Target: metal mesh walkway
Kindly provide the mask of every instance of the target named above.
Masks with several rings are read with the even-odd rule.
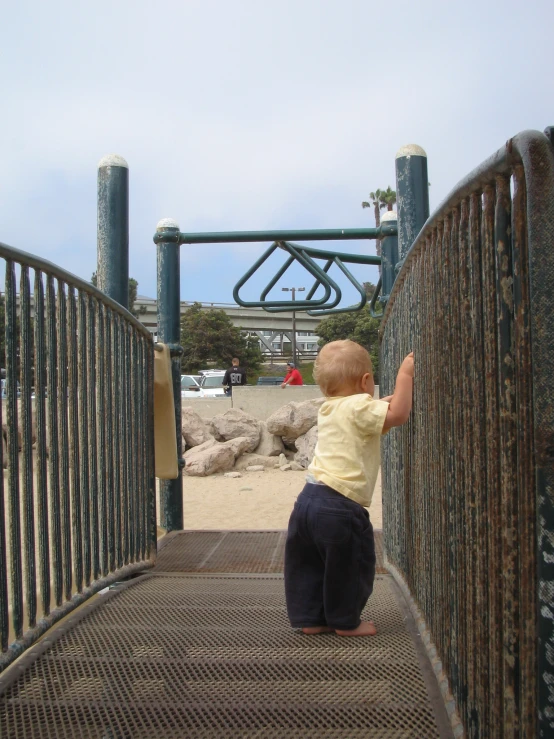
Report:
[[[374,638],[347,639],[331,634],[308,637],[291,629],[286,617],[282,576],[278,574],[226,574],[158,572],[115,586],[79,611],[54,630],[0,680],[0,734],[3,739],[38,737],[134,738],[175,737],[238,738],[355,737],[450,737],[447,722],[432,675],[425,675],[425,660],[408,627],[411,622],[390,577],[379,574],[368,612],[378,625],[379,634]],[[266,569],[275,564],[275,546],[266,546]],[[161,551],[160,566],[171,550],[171,539]],[[242,532],[230,537],[238,553]],[[245,537],[245,556],[252,551],[252,537]],[[208,562],[206,553],[188,568]]]

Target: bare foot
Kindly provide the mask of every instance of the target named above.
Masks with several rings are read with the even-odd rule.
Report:
[[[304,634],[310,635],[331,632],[335,630],[327,626],[317,626],[315,627],[305,627],[301,629]]]
[[[377,629],[372,621],[362,621],[359,626],[355,629],[351,630],[335,630],[336,634],[340,636],[372,636],[377,634]]]

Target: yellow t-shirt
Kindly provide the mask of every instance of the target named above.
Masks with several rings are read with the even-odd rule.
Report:
[[[318,438],[313,459],[308,469],[309,473],[319,482],[323,483],[347,497],[366,507],[370,505],[380,465],[380,440],[389,405],[386,401],[375,400],[368,394],[362,393],[344,397],[330,397],[321,405],[318,416]]]

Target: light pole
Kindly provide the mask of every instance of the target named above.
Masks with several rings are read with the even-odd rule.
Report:
[[[293,308],[292,315],[292,360],[296,366],[297,361],[296,358],[296,321],[295,312]],[[293,303],[295,300],[295,296],[296,292],[300,292],[305,291],[304,287],[297,288],[293,287],[292,288],[284,287],[282,291],[292,291],[292,297]]]

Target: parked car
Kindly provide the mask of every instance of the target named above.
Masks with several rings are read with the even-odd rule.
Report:
[[[181,398],[197,398],[202,397],[202,392],[200,386],[201,376],[197,375],[181,375]]]
[[[225,392],[223,386],[223,379],[225,375],[225,371],[221,370],[204,371],[200,386],[202,393],[202,397],[209,397],[213,398],[220,397],[225,397]]]
[[[272,386],[280,385],[284,382],[284,377],[260,376],[257,381],[257,385]]]

